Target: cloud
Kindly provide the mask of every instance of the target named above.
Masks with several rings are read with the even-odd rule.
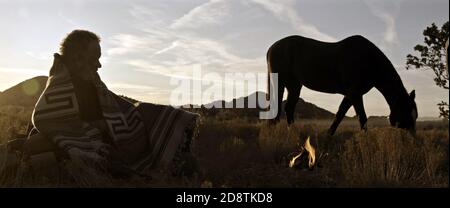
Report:
[[[167,103],[167,98],[170,93],[170,90],[166,89],[162,89],[157,87],[144,85],[139,85],[132,83],[126,83],[122,82],[118,83],[111,82],[113,83],[107,83],[108,88],[114,92],[118,94],[122,94],[140,101],[158,103]]]
[[[128,34],[120,34],[113,36],[109,41],[109,43],[114,46],[107,50],[107,54],[110,56],[116,55],[120,55],[132,52],[141,50],[146,48],[145,46],[149,44],[147,41],[140,38],[134,35]]]
[[[144,1],[135,1],[132,2],[128,11],[131,16],[135,19],[142,22],[150,22],[154,25],[162,26],[167,27],[169,24],[169,18],[172,13],[173,6],[165,1],[161,4],[156,1],[152,1],[151,6]]]
[[[69,18],[65,15],[63,13],[60,9],[58,12],[58,17],[59,17],[71,26],[73,27],[77,27],[81,25],[73,19],[71,18]]]
[[[181,17],[173,21],[169,28],[174,29],[195,29],[201,26],[218,24],[222,22],[225,18],[229,17],[230,13],[230,9],[229,2],[222,0],[211,0],[192,9]]]
[[[148,73],[155,74],[163,76],[176,78],[179,79],[189,79],[191,78],[191,74],[187,73],[191,71],[192,71],[192,65],[163,65],[160,63],[155,63],[151,61],[147,60],[139,59],[130,59],[132,60],[127,60],[125,63],[133,67],[135,71],[143,72]]]
[[[330,35],[320,31],[317,27],[313,25],[308,23],[301,18],[293,8],[294,4],[294,1],[288,0],[279,1],[263,0],[250,0],[253,2],[261,6],[272,13],[273,15],[281,21],[287,22],[294,29],[302,35],[308,37],[324,41],[334,42],[338,40]]]
[[[143,72],[155,73],[161,75],[171,77],[182,77],[186,76],[186,69],[191,69],[194,64],[201,64],[205,70],[209,71],[222,72],[230,71],[246,67],[251,67],[250,69],[246,68],[248,70],[265,68],[265,59],[262,57],[248,59],[239,56],[230,52],[229,48],[224,44],[218,41],[207,38],[202,38],[192,35],[184,33],[178,33],[162,28],[153,28],[155,29],[142,31],[142,35],[130,34],[118,34],[109,39],[108,44],[111,46],[107,53],[111,56],[123,56],[123,63],[132,66],[137,70]]]
[[[25,51],[25,54],[33,58],[38,60],[42,60],[46,61],[51,60],[51,57],[53,57],[51,52],[46,52],[36,53],[31,51],[27,51],[26,53]]]
[[[173,49],[178,46],[178,41],[173,41],[171,45],[156,52],[154,53],[157,54],[161,54],[166,52],[172,49]]]
[[[137,90],[155,90],[156,88],[151,86],[143,85],[139,85],[127,83],[108,83],[108,88],[116,89],[120,89]]]
[[[264,53],[259,57],[246,58],[232,52],[234,49],[231,44],[223,42],[220,37],[206,37],[195,28],[203,26],[210,26],[214,23],[221,23],[227,15],[232,15],[234,3],[242,4],[242,2],[236,1],[212,0],[191,9],[179,18],[173,20],[171,25],[161,25],[159,20],[167,20],[167,15],[163,12],[143,6],[132,6],[129,12],[132,16],[136,18],[136,27],[140,31],[136,33],[124,33],[115,35],[108,40],[109,49],[107,51],[107,55],[114,56],[113,55],[122,57],[123,63],[133,66],[136,70],[168,76],[185,76],[182,69],[190,68],[195,64],[201,64],[203,68],[209,71],[222,72],[244,69],[250,71],[265,71],[265,62]],[[241,32],[230,30],[231,33],[238,34]]]
[[[374,16],[375,16],[385,23],[385,30],[383,34],[383,39],[381,45],[382,50],[384,50],[388,52],[392,50],[393,47],[399,44],[399,41],[396,26],[396,21],[395,17],[393,13],[388,11],[388,8],[384,7],[380,4],[379,5],[380,1],[371,1],[368,0],[364,1]],[[398,10],[402,1],[397,1],[391,9]]]
[[[45,75],[49,72],[42,70],[40,70],[32,68],[26,68],[8,67],[1,67],[0,65],[0,72],[17,75],[23,75],[34,76]]]
[[[173,42],[170,46],[162,49],[155,52],[150,59],[129,59],[126,63],[137,68],[141,71],[160,74],[166,76],[172,77],[181,76],[185,76],[187,71],[191,71],[193,65],[200,63],[205,71],[223,73],[238,70],[245,69],[251,72],[252,70],[264,68],[265,62],[265,58],[261,57],[249,59],[240,57],[230,52],[225,45],[216,41],[204,38],[186,38],[181,36],[177,36],[178,40]]]

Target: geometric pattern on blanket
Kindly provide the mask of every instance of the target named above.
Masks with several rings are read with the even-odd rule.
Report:
[[[68,153],[70,157],[82,158],[82,160],[91,160],[90,164],[98,164],[104,160],[110,146],[102,142],[102,132],[106,132],[115,142],[118,154],[130,167],[138,171],[143,171],[159,167],[169,166],[177,153],[192,142],[192,132],[196,131],[199,115],[169,106],[146,103],[133,104],[121,98],[109,90],[96,72],[92,74],[104,120],[108,129],[100,129],[94,124],[80,120],[78,103],[69,72],[60,59],[59,55],[55,54],[54,61],[46,87],[35,106],[32,117],[33,126],[36,130],[50,138],[59,147]]]

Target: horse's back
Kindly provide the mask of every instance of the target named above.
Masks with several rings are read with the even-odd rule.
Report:
[[[288,55],[302,55],[312,57],[310,56],[321,55],[325,56],[330,55],[336,56],[336,53],[352,54],[352,52],[356,54],[360,54],[361,50],[373,49],[375,45],[368,40],[364,37],[360,35],[356,35],[348,37],[342,40],[335,42],[326,42],[313,39],[296,35],[286,37],[275,42],[269,49],[267,54],[268,58],[281,54],[285,57]]]
[[[292,35],[281,39],[277,41],[270,47],[268,52],[279,53],[295,50],[307,49],[310,50],[319,49],[324,47],[329,48],[336,43],[323,42],[321,41],[309,38],[296,35]]]
[[[331,93],[339,93],[336,89],[340,85],[336,81],[337,71],[335,70],[336,56],[338,49],[338,43],[332,43],[324,42],[300,36],[289,36],[274,43],[268,50],[267,59],[269,66],[269,70],[273,73],[278,73],[280,81],[288,80],[286,84],[298,82],[307,87],[314,90]]]

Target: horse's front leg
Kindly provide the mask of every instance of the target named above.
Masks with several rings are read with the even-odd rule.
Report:
[[[293,84],[287,87],[288,95],[287,102],[285,108],[286,116],[288,125],[292,124],[294,121],[294,114],[296,105],[299,99],[299,97],[302,85],[298,84]]]
[[[334,120],[328,131],[329,136],[330,135],[334,135],[335,132],[341,122],[345,116],[345,115],[349,109],[352,105],[352,104],[349,98],[345,97],[344,97],[339,107],[338,112],[337,112]]]
[[[364,108],[362,95],[359,96],[351,97],[351,100],[357,115],[358,115],[360,126],[362,130],[367,131],[367,117]]]
[[[269,107],[272,111],[272,108],[276,108],[275,113],[276,114],[274,118],[269,120],[268,123],[269,125],[273,125],[277,124],[280,120],[280,119],[282,112],[282,102],[284,91],[285,86],[284,85],[282,82],[279,82],[278,85],[278,89],[274,89],[277,91],[270,93],[270,100],[275,100],[276,97],[276,106],[269,106]],[[277,96],[274,95],[274,93],[277,93]]]

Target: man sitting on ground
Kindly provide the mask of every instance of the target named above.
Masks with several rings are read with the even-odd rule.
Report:
[[[101,65],[99,60],[101,56],[100,38],[94,33],[83,30],[73,30],[62,42],[59,54],[54,54],[54,62],[44,91],[36,104],[32,117],[33,129],[22,148],[24,155],[31,155],[49,151],[61,151],[75,164],[82,173],[71,173],[75,175],[83,175],[81,180],[84,184],[87,176],[94,183],[100,181],[97,176],[111,175],[115,167],[119,164],[120,169],[129,169],[136,173],[142,173],[155,168],[169,168],[177,172],[184,153],[188,152],[196,130],[198,115],[168,106],[145,103],[134,105],[111,92],[101,80],[97,72]]]

